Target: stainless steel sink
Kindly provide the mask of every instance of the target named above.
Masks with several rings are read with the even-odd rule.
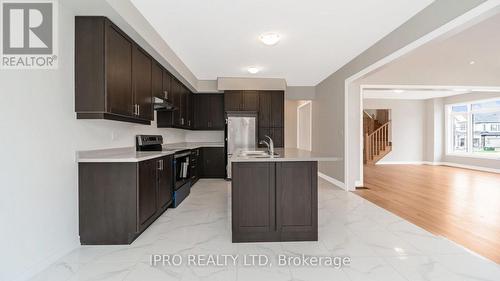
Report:
[[[280,155],[276,153],[275,152],[272,156],[266,151],[242,151],[239,156],[243,157],[260,158],[266,158],[277,157]]]
[[[265,151],[242,151],[240,154],[240,156],[261,156],[270,155]]]

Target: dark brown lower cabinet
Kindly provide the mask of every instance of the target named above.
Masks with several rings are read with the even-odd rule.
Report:
[[[318,210],[317,201],[317,162],[234,162],[232,168],[232,242],[268,242],[291,241],[318,241],[318,227],[317,216]]]
[[[225,155],[223,147],[202,147],[202,157],[201,155],[202,162],[202,167],[201,178],[224,178],[226,170],[225,167]]]
[[[173,156],[169,156],[133,163],[79,163],[79,221],[80,241],[82,245],[130,244],[157,218],[172,204],[173,180],[173,172],[172,168]]]

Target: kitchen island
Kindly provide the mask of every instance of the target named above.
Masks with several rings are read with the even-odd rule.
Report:
[[[269,242],[292,241],[318,241],[318,200],[317,196],[318,188],[317,179],[318,161],[340,161],[340,158],[303,150],[290,148],[275,149],[275,156],[252,153],[247,154],[243,151],[239,151],[230,158],[232,169],[232,242]]]

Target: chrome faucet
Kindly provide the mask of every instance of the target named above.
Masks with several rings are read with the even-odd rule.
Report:
[[[262,140],[258,143],[260,144],[264,144],[266,145],[268,149],[268,153],[272,156],[274,156],[274,144],[272,138],[267,135],[264,136],[269,139],[269,142],[265,141],[266,140]]]

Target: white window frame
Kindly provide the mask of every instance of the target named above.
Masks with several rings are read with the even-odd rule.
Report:
[[[496,101],[500,99],[499,97],[495,98],[478,100],[449,104],[445,104],[445,150],[447,156],[456,156],[463,157],[500,160],[500,156],[492,155],[482,155],[478,153],[473,153],[473,143],[474,131],[472,119],[472,115],[475,113],[479,113],[498,112],[498,109],[485,109],[478,111],[472,111],[472,104],[481,103],[492,101]],[[465,112],[467,115],[467,138],[466,142],[467,148],[467,152],[453,152],[453,127],[451,123],[452,119],[451,116],[455,114],[463,114],[463,112],[452,113],[452,106],[463,106],[465,105],[467,106],[467,112]]]

